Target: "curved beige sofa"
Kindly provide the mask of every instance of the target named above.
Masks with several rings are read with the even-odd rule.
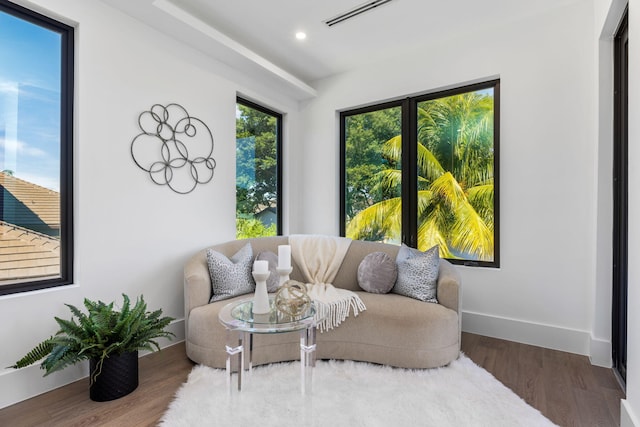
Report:
[[[437,291],[438,304],[424,302],[396,294],[375,294],[366,292],[359,288],[357,281],[357,270],[360,263],[367,254],[379,251],[387,253],[395,260],[399,247],[394,245],[353,240],[334,282],[334,286],[356,291],[368,309],[355,317],[351,314],[338,328],[317,334],[317,359],[337,359],[362,361],[406,368],[430,368],[446,365],[458,357],[460,350],[461,329],[460,302],[460,276],[447,260],[441,260]],[[218,312],[227,304],[238,299],[250,297],[245,295],[209,304],[212,288],[206,260],[206,249],[199,252],[186,263],[184,271],[184,283],[186,346],[187,356],[194,362],[217,368],[225,368],[226,354],[225,350],[226,332],[218,320]],[[300,359],[299,333],[279,334],[254,336],[253,361],[255,365]],[[232,241],[211,247],[230,257],[249,241],[252,245],[254,256],[263,250],[277,253],[278,245],[288,244],[287,236],[276,236]],[[297,266],[294,262],[291,279],[303,281]]]

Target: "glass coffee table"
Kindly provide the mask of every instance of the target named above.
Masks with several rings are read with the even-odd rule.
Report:
[[[321,319],[316,318],[316,309],[314,303],[310,304],[309,308],[299,316],[293,317],[277,310],[274,303],[274,296],[269,296],[270,309],[269,313],[261,314],[252,313],[253,297],[240,300],[226,305],[219,313],[219,320],[227,331],[226,353],[227,351],[226,365],[227,385],[230,392],[232,388],[231,379],[232,372],[231,361],[233,357],[237,357],[238,363],[238,390],[242,390],[243,374],[245,367],[245,356],[248,356],[248,373],[252,372],[253,334],[273,334],[300,331],[301,389],[302,394],[310,393],[312,384],[312,369],[315,365],[316,335],[316,325]]]

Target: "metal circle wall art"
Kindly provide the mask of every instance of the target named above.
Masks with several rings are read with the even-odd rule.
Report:
[[[198,184],[206,184],[212,180],[216,163],[213,157],[214,141],[211,131],[203,121],[195,117],[190,116],[186,109],[178,104],[172,103],[165,106],[156,103],[147,111],[142,112],[138,118],[138,124],[142,132],[131,141],[131,154],[136,165],[149,174],[152,181],[159,185],[166,185],[175,192],[181,194],[187,194],[193,191]]]

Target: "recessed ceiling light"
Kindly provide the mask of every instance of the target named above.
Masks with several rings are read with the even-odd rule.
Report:
[[[305,32],[300,31],[295,34],[296,39],[301,40],[307,39],[306,38],[307,36]]]

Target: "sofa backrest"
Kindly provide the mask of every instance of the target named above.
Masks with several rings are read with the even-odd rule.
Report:
[[[386,252],[394,261],[400,246],[376,242],[353,240],[350,245],[342,264],[333,282],[334,286],[355,291],[360,290],[357,281],[357,273],[360,263],[367,254],[374,252]],[[234,254],[247,243],[251,243],[253,251],[253,255],[257,256],[260,252],[267,251],[278,253],[278,246],[288,244],[288,236],[272,236],[267,237],[244,239],[232,241],[212,246],[212,249],[219,251],[229,257]],[[297,264],[292,260],[293,271],[290,276],[291,280],[305,281]]]
[[[217,251],[218,251],[229,257],[233,255],[248,243],[251,243],[254,258],[261,252],[269,251],[278,254],[278,245],[289,245],[288,236],[270,236],[268,237],[264,237],[244,239],[237,240],[215,245],[210,248]],[[297,265],[293,259],[292,262],[293,271],[290,276],[290,279],[299,281],[303,281],[303,278]],[[205,256],[205,265],[206,263],[206,255]],[[206,250],[203,252],[206,254]]]
[[[190,313],[193,308],[207,304],[211,297],[211,284],[206,257],[206,249],[203,249],[188,260],[184,267],[185,302],[185,313]],[[379,251],[387,253],[392,259],[396,258],[400,246],[389,244],[353,240],[333,283],[337,287],[356,291],[361,290],[357,281],[357,271],[362,260],[370,253]],[[438,299],[440,304],[458,312],[460,300],[460,275],[453,265],[441,258],[438,282]],[[275,236],[231,241],[210,247],[230,257],[248,242],[252,245],[254,256],[263,251],[270,251],[277,254],[279,245],[288,244],[288,236]],[[303,282],[304,278],[294,260],[292,260],[293,271],[289,278]],[[184,319],[188,328],[188,314]]]

